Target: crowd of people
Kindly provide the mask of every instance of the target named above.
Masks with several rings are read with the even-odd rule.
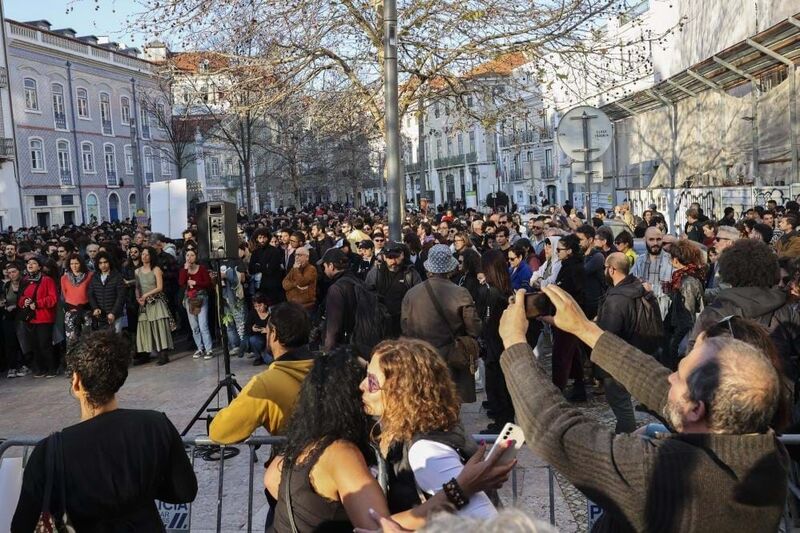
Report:
[[[794,428],[800,342],[800,240],[797,202],[771,203],[738,213],[727,207],[719,221],[708,217],[696,203],[684,212],[686,224],[672,233],[654,205],[639,215],[627,203],[586,216],[568,204],[523,214],[421,206],[404,219],[400,239],[392,241],[384,210],[320,205],[238,218],[239,256],[214,265],[198,254],[197,225],[191,219],[182,239],[174,240],[128,224],[21,230],[3,236],[3,361],[9,378],[56,376],[65,367],[80,398],[92,398],[91,384],[76,359],[93,342],[127,331],[136,349],[132,364],[167,363],[180,330],[194,341],[194,358],[214,358],[218,321],[232,353],[266,366],[209,425],[210,438],[222,444],[241,442],[260,426],[288,440],[269,460],[263,481],[271,510],[266,528],[278,532],[374,529],[380,522],[386,531],[423,528],[430,513],[447,507],[466,519],[493,520],[497,512],[496,490],[507,478],[512,464],[484,458],[461,424],[460,409],[485,390],[486,434],[495,435],[508,423],[520,424],[531,447],[606,511],[597,526],[602,530],[697,529],[775,530],[785,501],[787,463],[775,435]],[[592,398],[608,401],[617,421],[613,432],[581,413],[581,404]],[[635,410],[645,410],[662,422],[639,427]]]

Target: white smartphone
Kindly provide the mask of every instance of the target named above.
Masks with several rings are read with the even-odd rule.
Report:
[[[498,464],[507,464],[513,461],[516,457],[518,452],[524,444],[525,440],[523,429],[512,423],[507,423],[501,431],[487,456],[487,460],[494,453],[502,453],[502,456],[498,459]],[[503,450],[502,447],[509,440],[514,440],[514,446]]]

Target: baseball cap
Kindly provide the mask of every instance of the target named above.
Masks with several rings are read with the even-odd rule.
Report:
[[[330,248],[324,253],[322,258],[317,262],[317,265],[322,265],[326,263],[340,264],[346,261],[347,257],[345,253],[339,248]]]
[[[361,241],[357,244],[357,248],[362,249],[374,249],[374,244],[371,240],[367,239]]]
[[[397,242],[393,241],[389,241],[383,250],[385,254],[397,254],[405,252],[405,249],[403,245]]]

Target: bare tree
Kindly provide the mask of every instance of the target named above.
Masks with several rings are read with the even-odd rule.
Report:
[[[185,168],[196,160],[197,152],[193,148],[197,124],[190,113],[188,107],[181,108],[177,106],[174,98],[173,85],[174,80],[169,70],[163,69],[156,89],[150,92],[144,92],[139,95],[139,105],[154,120],[157,127],[162,130],[170,149],[161,152],[177,169],[177,178],[182,179]]]

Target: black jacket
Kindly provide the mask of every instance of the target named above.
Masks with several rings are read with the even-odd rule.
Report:
[[[561,268],[557,276],[555,283],[573,297],[580,306],[584,309],[585,301],[584,283],[585,281],[585,273],[583,260],[572,256],[562,262]]]
[[[364,284],[351,271],[346,270],[334,276],[333,283],[328,289],[325,302],[325,327],[324,348],[326,352],[332,350],[335,346],[346,343],[348,335],[352,333],[354,327],[355,313],[357,302],[355,294],[354,284]]]
[[[755,320],[768,329],[778,351],[784,362],[788,376],[797,377],[797,365],[800,354],[800,315],[788,302],[786,293],[778,288],[740,287],[721,289],[715,300],[702,311],[691,334],[691,343],[706,328],[723,318],[732,315]]]
[[[100,272],[96,272],[90,282],[88,290],[89,303],[92,311],[99,309],[105,314],[111,313],[117,318],[121,317],[125,300],[126,289],[122,274],[116,271],[111,271],[105,282],[102,282]]]
[[[268,244],[255,250],[252,255],[249,266],[249,274],[254,275],[260,273],[262,274],[259,291],[265,293],[272,303],[278,303],[284,300],[284,292],[282,286],[282,281],[284,276],[283,265],[284,256],[283,251]]]
[[[606,290],[605,274],[604,273],[605,257],[601,251],[593,247],[584,258],[585,286],[584,284],[585,302],[584,309],[590,319],[594,318],[602,300]]]
[[[603,304],[598,311],[597,320],[598,325],[604,330],[614,334],[627,342],[631,343],[634,335],[635,315],[635,300],[642,297],[646,292],[641,282],[633,276],[629,275],[618,284],[612,287],[607,292]]]

